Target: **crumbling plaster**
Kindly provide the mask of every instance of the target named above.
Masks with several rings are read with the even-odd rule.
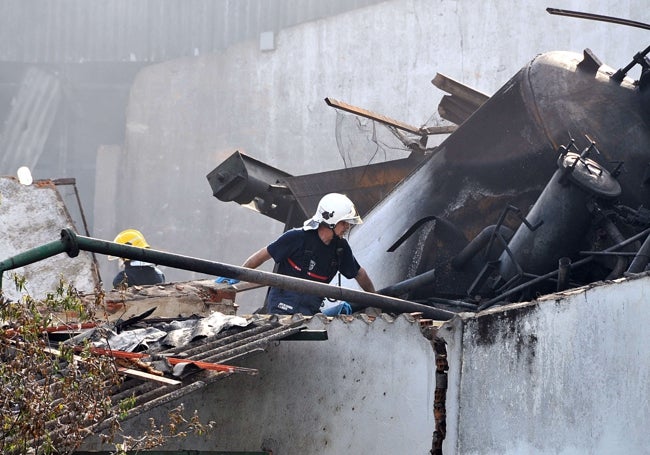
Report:
[[[649,413],[650,363],[650,314],[647,310],[647,297],[650,290],[650,277],[646,275],[609,283],[602,283],[560,294],[550,295],[536,301],[493,308],[478,314],[466,313],[442,327],[439,333],[446,341],[449,367],[447,405],[447,435],[443,447],[444,453],[481,454],[577,454],[650,453]]]
[[[395,318],[379,317],[373,322],[363,318],[324,320],[316,316],[306,325],[313,330],[327,329],[328,341],[281,341],[270,346],[264,351],[232,363],[260,370],[257,376],[234,375],[214,383],[181,399],[186,410],[198,409],[203,420],[216,422],[216,430],[204,438],[181,439],[160,448],[166,450],[178,450],[190,447],[196,450],[259,450],[263,447],[277,454],[363,454],[427,453],[431,448],[434,425],[433,406],[435,383],[435,353],[430,341],[424,336],[418,322],[406,315]],[[147,428],[149,416],[165,416],[166,410],[176,406],[177,401],[126,422],[124,426],[135,434]]]

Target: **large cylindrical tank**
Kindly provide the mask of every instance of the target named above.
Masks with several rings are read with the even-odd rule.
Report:
[[[646,171],[650,158],[650,127],[637,86],[628,77],[618,84],[608,76],[615,71],[603,65],[597,71],[592,62],[580,65],[584,55],[568,52],[552,52],[537,56],[476,111],[419,166],[364,218],[365,223],[352,229],[351,243],[359,261],[369,272],[378,288],[386,287],[434,268],[438,271],[432,291],[445,287],[449,290],[455,286],[459,296],[465,292],[466,280],[457,280],[448,263],[458,251],[440,251],[447,246],[427,239],[436,235],[435,221],[425,223],[395,250],[388,252],[392,245],[422,219],[445,219],[460,229],[469,242],[487,226],[495,223],[507,205],[514,205],[526,214],[555,172],[558,147],[574,137],[579,148],[587,145],[586,135],[593,139],[601,153],[600,163],[626,162],[619,182],[622,188],[621,202],[631,207],[650,206],[650,190]],[[507,219],[505,224],[514,229],[520,220]],[[463,249],[455,241],[452,248]],[[435,246],[424,250],[425,245]]]
[[[621,188],[616,180],[596,162],[575,153],[568,153],[558,158],[558,168],[527,216],[527,223],[522,223],[508,244],[508,250],[503,252],[499,260],[499,274],[503,283],[527,273],[535,275],[543,275],[558,268],[558,262],[562,257],[574,258],[580,249],[588,229],[591,225],[592,215],[587,205],[592,199],[611,200],[620,196]]]

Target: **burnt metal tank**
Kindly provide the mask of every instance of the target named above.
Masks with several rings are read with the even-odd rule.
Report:
[[[556,269],[560,260],[565,257],[576,257],[584,243],[585,235],[591,227],[593,214],[589,204],[594,200],[611,201],[620,196],[621,192],[620,186],[614,177],[594,160],[573,152],[568,152],[558,157],[558,168],[538,199],[526,217],[527,223],[522,223],[499,258],[499,284],[506,286],[516,284],[527,274],[542,275]]]
[[[618,178],[620,193],[616,202],[629,207],[650,206],[650,195],[648,167],[650,160],[650,121],[647,111],[648,95],[640,89],[637,81],[624,77],[619,81],[611,77],[616,71],[602,64],[589,50],[581,54],[569,52],[550,52],[537,56],[476,111],[423,162],[366,216],[364,223],[352,230],[351,241],[361,264],[365,266],[380,288],[435,269],[435,279],[426,287],[419,290],[417,297],[467,298],[479,272],[492,261],[479,257],[456,269],[453,260],[487,226],[499,222],[505,208],[511,205],[526,215],[556,172],[558,149],[571,138],[590,137],[598,146],[603,171],[611,173],[615,169],[622,169]],[[513,231],[521,222],[521,218],[500,220]]]
[[[258,211],[286,223],[286,228],[298,225],[327,191],[347,192],[357,203],[365,222],[351,230],[350,241],[359,263],[367,269],[377,288],[405,294],[399,296],[431,305],[450,305],[464,309],[481,309],[496,303],[548,292],[549,282],[572,286],[643,270],[642,260],[629,269],[628,255],[636,255],[650,228],[650,158],[650,61],[650,47],[635,55],[630,65],[617,71],[603,64],[592,52],[549,52],[535,57],[490,98],[474,103],[476,110],[461,117],[459,127],[434,149],[417,149],[408,159],[294,178],[277,170],[259,172],[240,156],[234,156],[235,171],[224,162],[207,177],[217,198],[253,204]],[[568,143],[579,152],[579,146],[590,152],[597,145],[598,157],[590,157],[585,153],[569,153]],[[643,69],[638,81],[625,75],[636,63]],[[342,285],[357,288],[356,282],[344,279]],[[546,225],[539,231],[531,229],[542,222]],[[523,286],[527,292],[515,294]],[[359,178],[370,175],[368,182]]]

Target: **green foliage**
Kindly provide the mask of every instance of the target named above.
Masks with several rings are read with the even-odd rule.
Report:
[[[128,435],[122,435],[123,438],[121,443],[115,445],[119,455],[145,450],[150,450],[160,446],[170,439],[184,438],[191,434],[201,436],[205,435],[213,429],[215,424],[213,421],[206,424],[201,421],[196,410],[189,419],[185,415],[184,407],[182,404],[169,411],[168,416],[169,422],[165,425],[160,425],[153,419],[149,419],[149,429],[139,436]]]
[[[93,426],[111,416],[111,401],[108,392],[112,385],[119,385],[120,378],[113,362],[106,358],[88,355],[89,346],[83,346],[81,352],[77,353],[69,346],[62,346],[58,349],[51,348],[44,328],[52,325],[56,314],[73,315],[78,321],[89,321],[92,317],[74,289],[60,280],[57,289],[40,302],[25,294],[18,303],[0,297],[0,318],[3,326],[0,332],[0,386],[2,390],[0,405],[0,451],[5,454],[37,453],[41,454],[66,453],[76,448]],[[24,291],[26,287],[25,279],[17,276],[13,279],[18,290]]]
[[[118,406],[119,408],[119,419],[124,420],[128,415],[129,411],[135,407],[136,400],[135,396],[131,395],[133,396],[121,400]]]
[[[102,308],[104,294],[102,290],[96,290],[94,305],[87,305],[73,287],[60,279],[57,289],[41,300],[35,300],[26,293],[19,302],[9,301],[0,294],[0,440],[0,453],[11,455],[72,453],[89,434],[101,430],[103,441],[114,445],[118,454],[131,450],[156,447],[170,438],[183,437],[190,433],[204,434],[213,426],[201,424],[196,414],[189,419],[183,417],[182,406],[169,412],[169,424],[161,426],[151,420],[151,429],[142,435],[121,435],[120,421],[131,416],[136,403],[135,397],[126,398],[116,404],[111,402],[111,395],[123,382],[112,357],[92,355],[88,344],[73,347],[63,343],[54,349],[50,346],[45,328],[62,324],[61,315],[72,318],[76,323],[97,322],[92,308]],[[26,280],[16,275],[13,281],[19,291],[26,292]]]

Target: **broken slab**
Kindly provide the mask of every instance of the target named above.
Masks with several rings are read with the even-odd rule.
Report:
[[[95,315],[102,320],[104,315],[109,321],[122,320],[143,314],[151,309],[155,310],[147,317],[154,318],[182,318],[194,316],[206,317],[215,312],[219,312],[228,315],[235,315],[237,310],[235,302],[236,290],[230,286],[216,283],[212,280],[193,281],[142,286],[134,286],[119,290],[107,291],[104,296],[96,301],[97,297],[94,293],[83,297],[88,304],[98,304]]]

